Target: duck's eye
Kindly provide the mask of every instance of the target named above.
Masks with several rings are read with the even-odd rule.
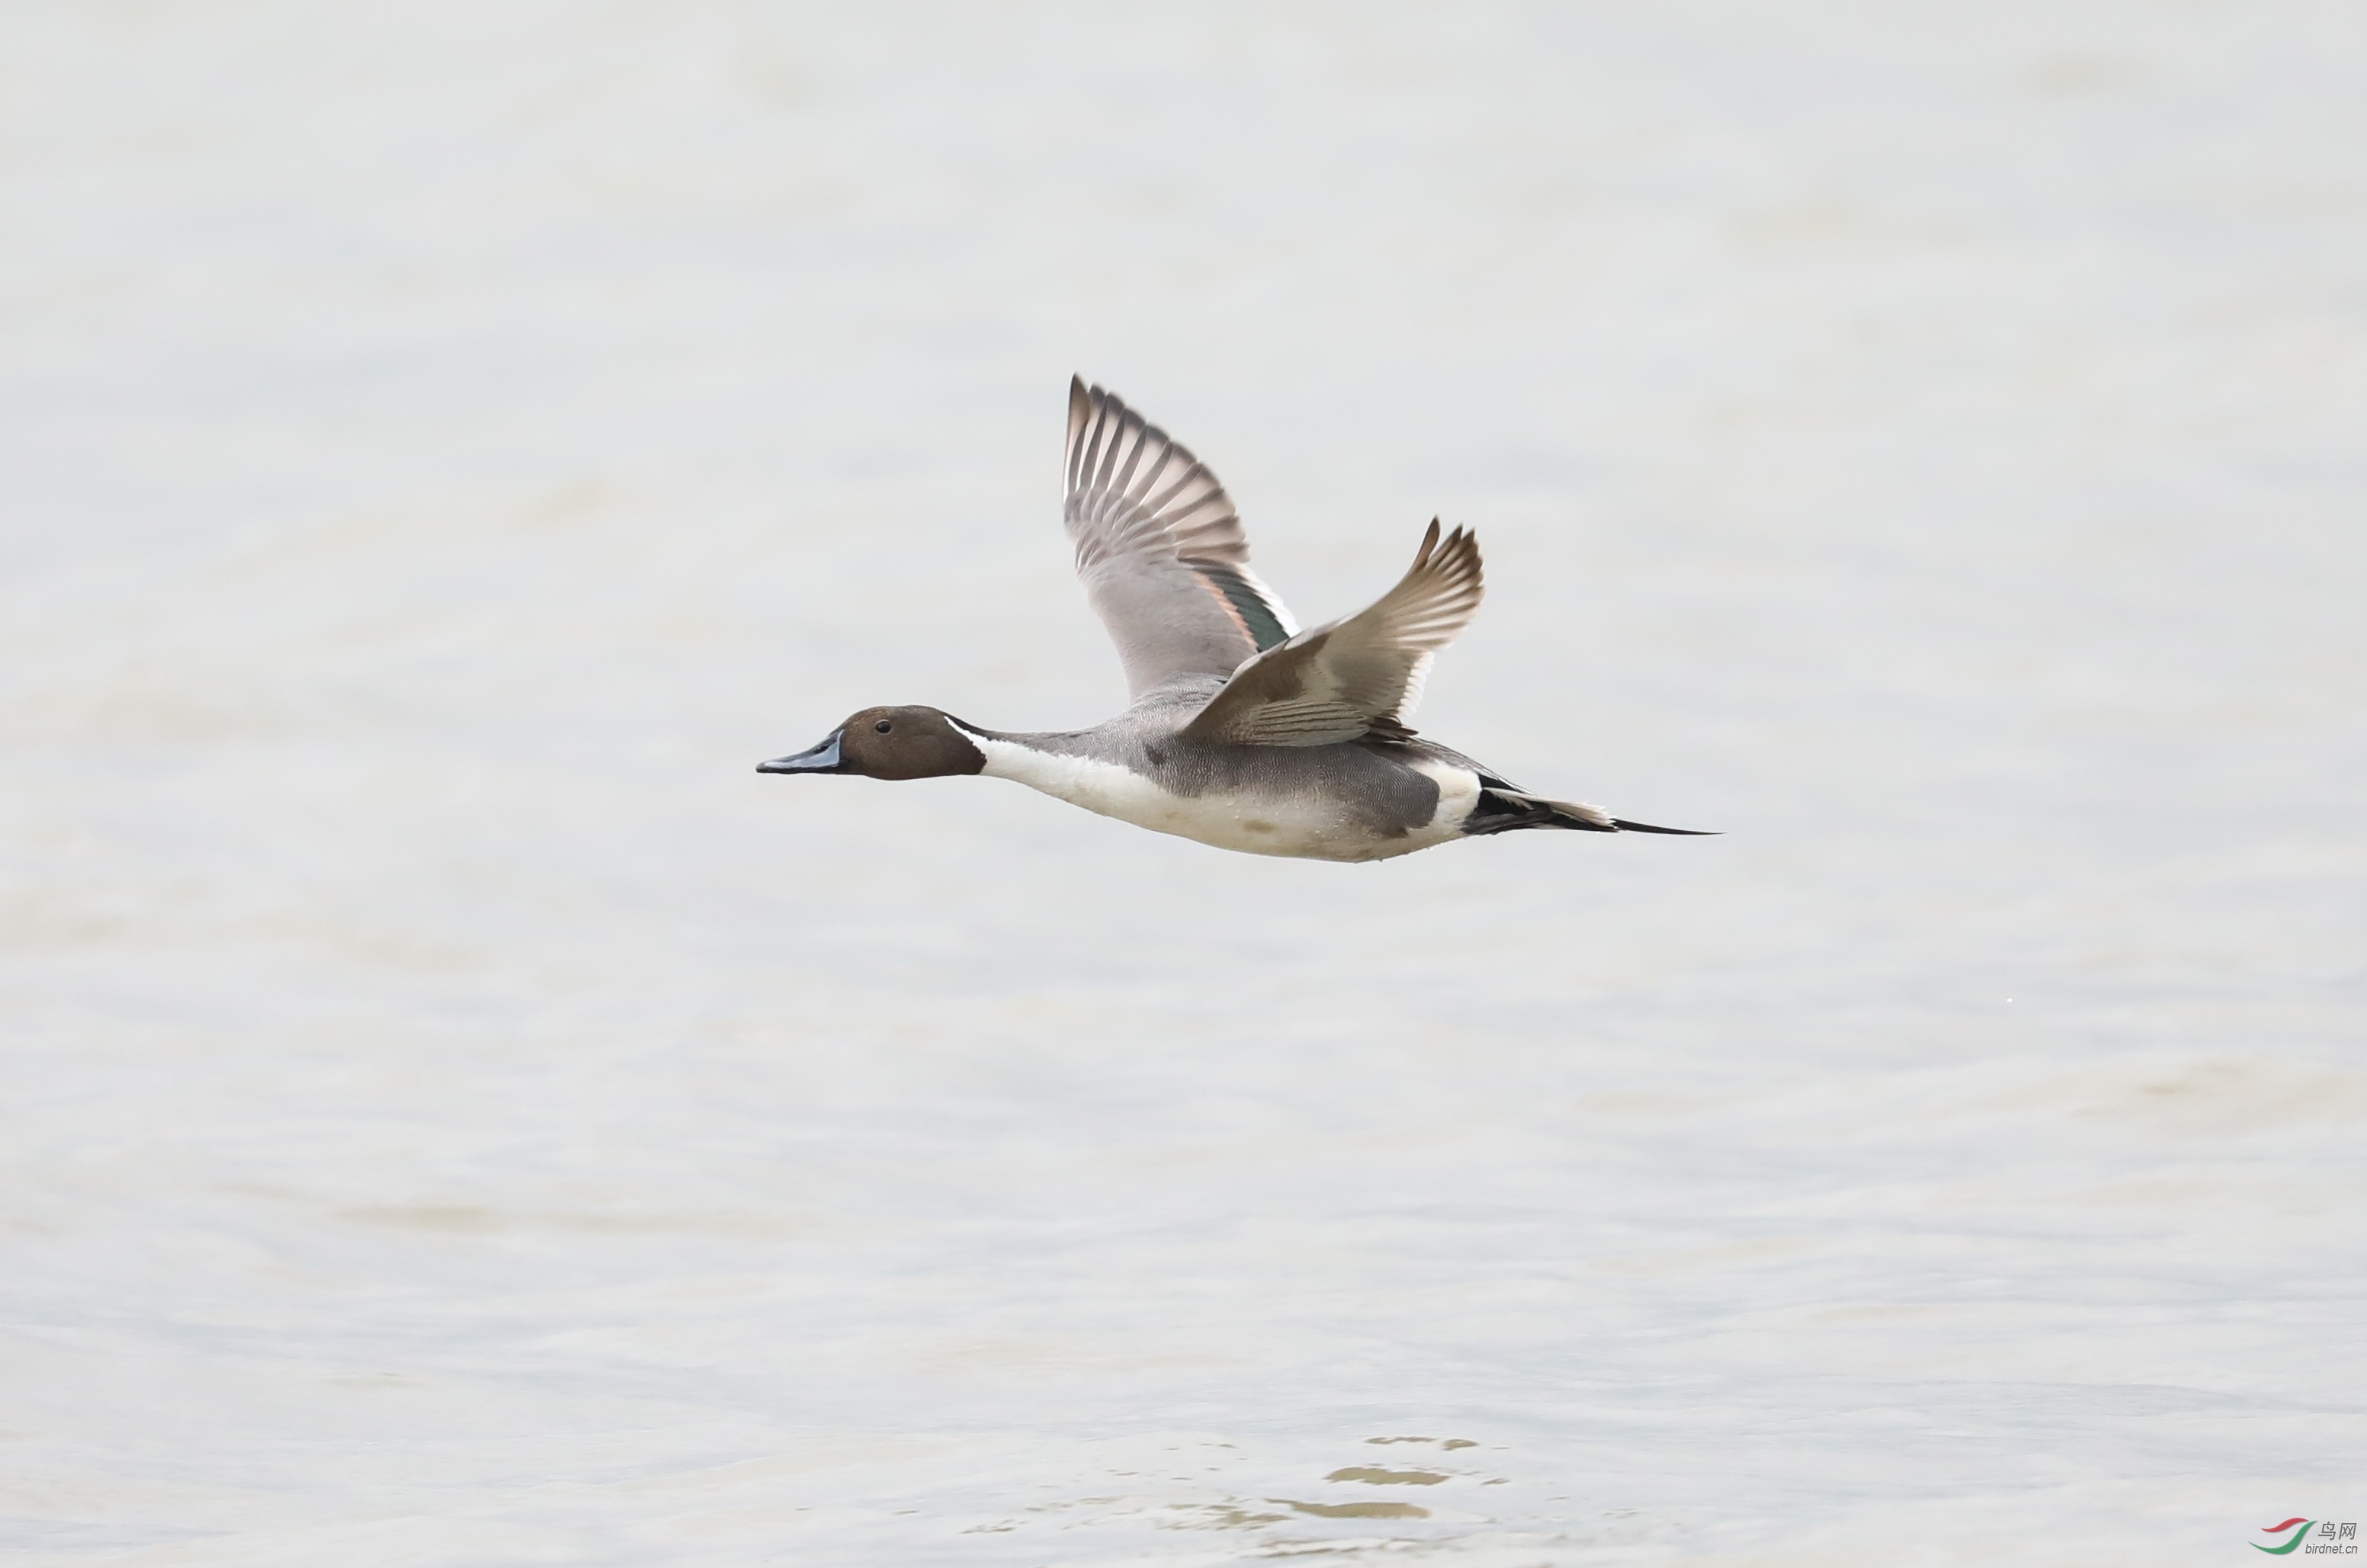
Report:
[[[876,722],[874,727],[877,733],[884,734],[890,732],[892,726],[891,720],[883,719]]]

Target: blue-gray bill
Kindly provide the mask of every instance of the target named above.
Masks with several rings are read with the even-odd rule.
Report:
[[[759,773],[832,773],[842,770],[841,734],[834,731],[827,739],[804,751],[760,762],[756,767]]]

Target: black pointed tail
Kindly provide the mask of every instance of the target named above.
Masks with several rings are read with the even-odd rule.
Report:
[[[1595,807],[1578,803],[1557,802],[1495,787],[1484,787],[1462,829],[1466,836],[1479,836],[1531,829],[1555,829],[1600,832],[1627,831],[1676,836],[1718,836],[1713,831],[1676,829],[1612,818]]]

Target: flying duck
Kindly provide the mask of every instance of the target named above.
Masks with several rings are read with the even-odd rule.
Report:
[[[1228,850],[1352,863],[1392,858],[1454,840],[1531,829],[1694,834],[1614,818],[1590,805],[1544,799],[1459,753],[1419,737],[1408,725],[1433,657],[1474,618],[1484,591],[1477,538],[1461,526],[1444,536],[1433,519],[1405,578],[1363,612],[1304,631],[1251,568],[1245,531],[1221,483],[1191,452],[1106,389],[1072,378],[1069,403],[1064,521],[1086,593],[1117,647],[1131,697],[1123,713],[1090,728],[1068,733],[1006,733],[979,728],[928,705],[859,710],[809,750],[759,763],[759,773],[855,774],[886,781],[973,773],[1010,779],[1096,813]]]

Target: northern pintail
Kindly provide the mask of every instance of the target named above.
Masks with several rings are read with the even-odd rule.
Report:
[[[1468,758],[1419,737],[1407,726],[1434,655],[1468,625],[1483,598],[1481,558],[1473,535],[1431,524],[1410,571],[1363,612],[1303,632],[1250,566],[1246,535],[1222,484],[1191,452],[1105,389],[1071,378],[1066,450],[1065,522],[1085,592],[1116,644],[1128,681],[1130,706],[1104,723],[1073,733],[1007,733],[980,728],[927,705],[873,707],[855,713],[810,750],[759,763],[760,773],[856,774],[887,781],[974,773],[1010,779],[1105,816],[1235,852],[1350,862],[1391,858],[1456,839],[1528,829],[1693,834],[1612,817],[1592,806],[1538,797]]]

